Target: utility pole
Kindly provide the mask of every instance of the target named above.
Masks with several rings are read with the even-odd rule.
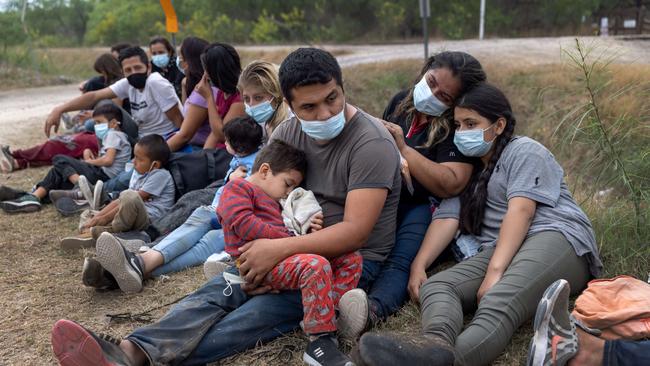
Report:
[[[485,35],[485,0],[481,0],[481,17],[479,21],[478,30],[478,39],[482,40]]]
[[[423,29],[424,54],[425,61],[429,58],[428,46],[429,40],[427,19],[430,18],[430,0],[419,0],[420,10],[420,14],[422,19]]]

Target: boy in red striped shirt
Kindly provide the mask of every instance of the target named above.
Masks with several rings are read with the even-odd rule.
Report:
[[[234,179],[225,185],[217,210],[217,216],[222,225],[225,239],[225,251],[235,258],[241,254],[239,248],[248,242],[262,238],[274,239],[292,236],[282,221],[280,200],[287,196],[303,179],[307,164],[305,153],[279,140],[274,140],[259,152],[253,167],[253,173],[247,179]],[[275,290],[301,290],[304,315],[303,319],[305,332],[313,343],[335,342],[336,325],[335,320],[335,307],[343,294],[357,286],[362,271],[362,257],[357,251],[334,258],[327,259],[321,256],[312,254],[300,254],[289,257],[279,263],[268,273],[263,284],[269,286]],[[314,223],[311,230],[320,229],[320,223]],[[306,352],[304,357],[310,356]]]

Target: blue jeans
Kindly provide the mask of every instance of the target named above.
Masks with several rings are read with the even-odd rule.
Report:
[[[201,206],[196,208],[187,220],[151,249],[160,252],[163,256],[165,264],[155,269],[152,273],[153,276],[159,276],[163,274],[179,271],[191,267],[203,264],[210,255],[216,253],[223,251],[225,246],[223,230],[215,230],[212,225],[211,220],[216,215],[213,209],[209,206]]]
[[[398,209],[395,245],[383,265],[379,274],[372,285],[367,289],[370,310],[380,319],[384,319],[398,311],[408,297],[407,287],[410,274],[410,266],[418,252],[431,220],[430,203],[417,205],[407,204],[401,205]]]
[[[128,189],[130,180],[134,169],[129,169],[131,170],[121,172],[121,173],[105,182],[104,181],[103,191],[110,193],[118,193]]]
[[[155,323],[135,330],[127,339],[133,342],[146,353],[153,364],[188,365],[201,365],[219,360],[255,347],[260,342],[265,343],[299,328],[299,322],[304,317],[300,291],[296,290],[250,297],[243,293],[238,285],[232,286],[233,292],[231,296],[223,296],[223,290],[227,286],[222,276],[216,276],[172,308],[168,313]],[[379,270],[380,266],[378,262],[364,261],[361,282],[369,283]]]
[[[638,341],[624,340],[608,340],[605,342],[603,358],[603,366],[625,366],[650,365],[650,341]]]

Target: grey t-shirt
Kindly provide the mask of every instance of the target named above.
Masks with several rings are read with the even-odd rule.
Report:
[[[102,169],[108,177],[112,178],[123,171],[127,162],[131,159],[131,146],[125,133],[120,131],[109,130],[106,136],[102,141],[102,146],[99,153],[100,156],[104,156],[107,150],[112,148],[116,150],[116,154],[112,165],[107,167],[102,167]]]
[[[148,173],[141,175],[134,170],[129,184],[129,190],[143,191],[149,194],[150,198],[144,202],[145,207],[150,220],[153,221],[163,216],[174,204],[175,192],[175,186],[171,175],[167,169],[155,169]]]
[[[524,197],[538,202],[536,212],[526,237],[545,231],[554,231],[562,233],[573,247],[577,255],[586,257],[592,275],[599,276],[603,269],[590,221],[572,197],[563,178],[564,172],[550,151],[536,141],[526,137],[516,137],[505,148],[488,182],[488,194],[481,234],[475,238],[481,246],[494,246],[498,237],[500,228],[508,207],[508,200],[514,197]],[[457,207],[455,217],[459,217],[460,205],[450,202],[440,214],[434,213],[433,219],[454,217],[453,206]]]
[[[338,137],[322,145],[302,132],[299,121],[294,117],[284,122],[277,127],[271,138],[284,141],[304,151],[308,159],[308,167],[303,186],[314,193],[323,210],[325,227],[330,226],[343,221],[345,203],[348,192],[356,189],[373,188],[388,188],[388,195],[379,218],[361,252],[365,260],[384,261],[394,245],[397,207],[401,188],[401,178],[399,168],[399,154],[393,139],[385,128],[373,117],[359,110],[347,123]]]

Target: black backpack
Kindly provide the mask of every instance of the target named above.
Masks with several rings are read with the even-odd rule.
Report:
[[[190,153],[173,153],[167,164],[167,168],[171,174],[175,184],[176,199],[191,191],[205,188],[212,183],[223,178],[228,170],[232,156],[224,149],[206,149]]]

